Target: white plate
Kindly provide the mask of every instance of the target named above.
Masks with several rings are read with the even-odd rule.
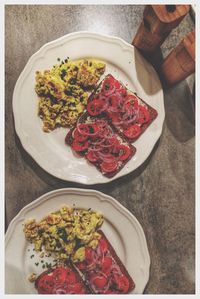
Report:
[[[36,254],[32,259],[30,258],[32,247],[24,238],[22,223],[29,218],[36,218],[38,221],[50,212],[58,210],[62,205],[66,204],[70,206],[74,205],[79,208],[91,209],[102,212],[105,219],[102,228],[108,238],[133,279],[136,285],[133,293],[138,294],[142,294],[149,278],[150,258],[144,233],[142,227],[133,215],[113,198],[97,191],[91,190],[67,188],[69,189],[61,189],[50,192],[42,196],[22,209],[10,224],[7,231],[5,244],[6,248],[5,254],[6,276],[5,280],[6,284],[5,288],[6,294],[22,294],[27,293],[32,294],[37,293],[33,285],[27,280],[27,276],[33,272],[39,273],[45,270],[34,265],[39,259]]]
[[[119,38],[101,35],[100,34],[84,32],[76,32],[62,37],[45,45],[29,59],[15,86],[13,97],[13,106],[15,125],[16,131],[24,148],[35,160],[43,169],[54,176],[64,180],[87,184],[105,183],[125,175],[136,169],[144,162],[151,152],[156,142],[161,135],[164,118],[164,107],[163,94],[160,82],[156,73],[151,65],[145,61],[145,60],[133,46]],[[121,171],[111,179],[105,177],[93,166],[84,159],[75,157],[70,147],[65,145],[64,139],[68,130],[60,128],[50,133],[44,133],[42,129],[42,124],[40,119],[37,115],[37,106],[38,100],[34,90],[35,82],[35,71],[51,68],[57,62],[57,58],[65,59],[68,55],[71,60],[89,57],[93,57],[104,60],[107,65],[106,74],[110,73],[119,79],[131,89],[137,92],[140,97],[158,111],[158,116],[145,132],[134,144],[137,149],[135,156],[131,159]]]

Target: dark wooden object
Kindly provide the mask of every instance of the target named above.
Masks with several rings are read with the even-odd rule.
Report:
[[[136,47],[144,52],[150,53],[152,52],[163,43],[167,36],[170,34],[171,30],[178,26],[178,25],[189,11],[190,7],[189,5],[147,5],[144,10],[143,16],[143,20],[132,43]]]
[[[195,32],[193,31],[189,33],[188,33],[175,49],[172,50],[170,54],[166,57],[161,66],[160,71],[161,78],[169,85],[173,85],[181,81],[187,77],[195,71]]]

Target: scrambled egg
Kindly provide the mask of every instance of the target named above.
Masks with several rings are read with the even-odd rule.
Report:
[[[78,117],[84,110],[86,106],[89,94],[96,85],[105,70],[105,63],[94,59],[82,59],[75,61],[66,60],[59,64],[55,65],[52,69],[43,72],[37,71],[36,74],[36,81],[35,90],[39,97],[38,112],[39,117],[43,120],[43,130],[46,132],[53,130],[57,127],[66,127],[74,125]]]
[[[101,213],[88,210],[72,208],[65,206],[59,210],[50,214],[39,222],[34,219],[30,219],[24,223],[24,231],[25,237],[29,242],[33,243],[36,251],[44,251],[54,253],[56,258],[61,261],[63,260],[70,259],[74,262],[85,260],[85,246],[96,248],[98,244],[98,240],[102,237],[96,230],[103,224],[103,217]]]

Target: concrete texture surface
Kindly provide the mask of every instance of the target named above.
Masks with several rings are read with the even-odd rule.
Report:
[[[150,156],[142,166],[132,173],[109,184],[90,187],[99,190],[114,197],[137,217],[143,228],[146,236],[151,259],[150,278],[145,290],[145,294],[195,294],[195,138],[194,104],[186,80],[173,87],[164,91],[166,116],[162,135]],[[70,32],[82,30],[86,30],[118,36],[131,43],[141,21],[144,6],[140,5],[91,6],[45,5],[6,5],[5,10],[5,104],[5,156],[6,220],[8,225],[13,217],[27,204],[48,191],[64,187],[89,187],[62,181],[53,177],[40,168],[37,164],[24,150],[15,132],[12,110],[12,96],[15,83],[30,56],[46,43]],[[168,37],[160,49],[164,57],[176,46],[185,34],[193,29],[194,25],[188,14],[178,27]]]

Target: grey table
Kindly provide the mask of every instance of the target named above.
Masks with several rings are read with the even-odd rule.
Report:
[[[164,91],[164,96],[166,116],[162,135],[150,156],[142,166],[127,176],[105,185],[98,185],[90,187],[111,195],[135,215],[140,222],[145,232],[151,258],[150,279],[145,291],[146,294],[190,294],[195,292],[195,181],[194,164],[195,138],[194,103],[186,80],[173,87]],[[6,193],[5,199],[6,215],[6,228],[14,216],[27,204],[48,191],[64,187],[89,187],[62,181],[53,177],[41,169],[37,164],[24,150],[15,132],[12,110],[12,96],[15,83],[30,56],[44,44],[61,36],[74,31],[86,30],[118,36],[131,43],[141,21],[144,6],[140,5],[92,6],[63,6],[7,5],[5,9],[6,24],[5,31],[6,78],[5,93],[6,108],[5,119],[5,169],[6,179],[5,183]],[[170,35],[161,47],[162,53],[164,57],[174,48],[185,34],[193,29],[194,25],[188,14],[178,27]]]

